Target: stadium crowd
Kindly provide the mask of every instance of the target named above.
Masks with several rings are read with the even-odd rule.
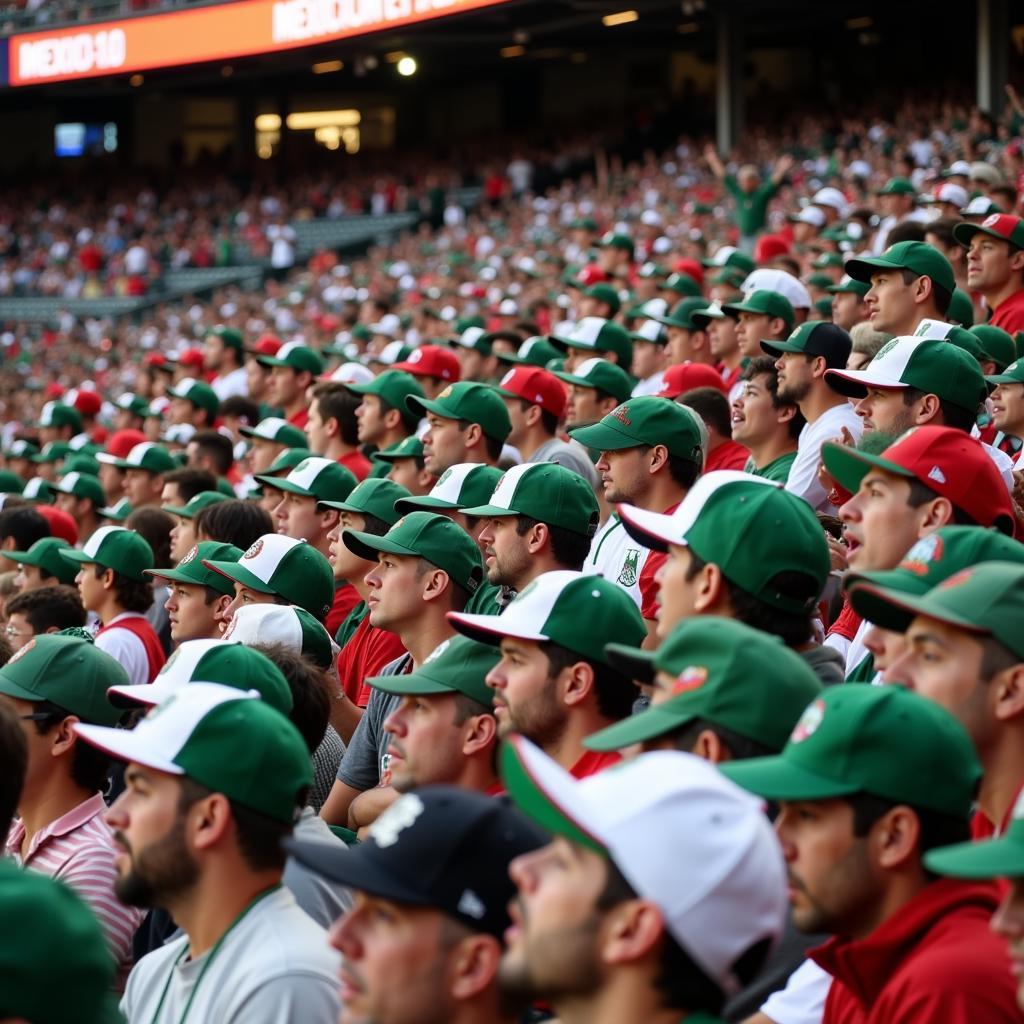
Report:
[[[468,211],[451,197],[459,172],[432,164],[416,175],[298,182],[283,191],[223,184],[166,191],[126,186],[60,205],[4,199],[4,273],[26,293],[88,284],[83,249],[110,285],[137,256],[142,277],[199,258],[231,263],[235,244],[275,243],[294,218],[416,208],[420,226],[354,259],[321,250],[300,266],[279,261],[263,287],[157,306],[138,324],[63,317],[44,332],[6,325],[0,478],[0,823],[6,836],[0,907],[13,926],[0,953],[0,1017],[42,1022],[476,1022],[838,1024],[920,1021],[972,1024],[1024,1020],[1024,544],[1024,158],[1014,92],[1004,121],[957,105],[916,106],[890,119],[798,120],[782,133],[754,132],[730,155],[695,137],[635,160],[572,141],[555,158],[525,146],[474,165],[481,201]]]

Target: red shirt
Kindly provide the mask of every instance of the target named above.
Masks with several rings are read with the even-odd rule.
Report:
[[[976,841],[993,838],[1004,834],[1012,819],[1014,809],[1024,789],[1024,783],[1022,783],[1008,807],[1002,821],[997,829],[994,823],[979,809],[974,814],[971,821],[971,838]]]
[[[309,416],[308,408],[303,408],[298,412],[287,418],[287,422],[305,431]]]
[[[338,463],[351,471],[355,476],[358,481],[364,480],[369,474],[372,467],[370,462],[360,451],[356,450],[337,459]]]
[[[750,455],[749,449],[730,439],[728,439],[707,453],[704,473],[725,469],[743,471]]]
[[[166,657],[157,635],[149,621],[143,616],[132,615],[126,618],[120,618],[97,630],[97,636],[115,629],[124,629],[136,636],[144,647],[149,667],[149,682],[152,683],[154,679],[166,662]]]
[[[863,620],[853,609],[848,598],[844,598],[843,608],[828,631],[829,635],[835,634],[852,641]]]
[[[570,769],[570,774],[577,779],[581,779],[594,775],[607,768],[620,762],[622,758],[620,752],[606,752],[586,751]]]
[[[651,550],[648,555],[641,570],[638,583],[641,597],[641,611],[643,618],[652,621],[656,619],[659,606],[657,599],[659,590],[655,577],[667,558],[667,553]],[[665,510],[664,515],[670,515],[678,508],[679,502]]]
[[[837,937],[810,952],[810,957],[835,978],[827,996],[822,1024],[893,1024],[897,1022],[927,1022],[931,1024],[1008,1024],[1021,1021],[1016,1001],[1016,979],[1012,976],[1005,941],[990,930],[990,920],[1000,900],[995,884],[942,879],[931,884],[861,941]]]
[[[1001,328],[1012,334],[1024,330],[1024,287],[1013,293],[997,307],[993,310],[988,323]]]
[[[332,606],[324,622],[325,626],[332,637],[336,634],[339,628],[352,610],[360,601],[359,594],[351,584],[345,583],[336,587]]]
[[[338,656],[337,669],[342,688],[348,698],[359,707],[366,707],[372,691],[365,680],[378,674],[382,668],[407,652],[398,636],[391,632],[371,626],[368,614],[362,620]]]

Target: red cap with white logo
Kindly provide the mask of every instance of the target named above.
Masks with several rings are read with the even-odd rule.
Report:
[[[404,361],[394,364],[392,369],[406,372],[415,376],[426,377],[434,377],[452,383],[460,381],[460,364],[457,355],[448,348],[432,345],[422,345],[411,352]]]
[[[504,397],[518,397],[538,406],[560,419],[564,412],[567,402],[567,390],[560,380],[550,372],[537,367],[519,366],[507,372],[500,382],[497,389]]]

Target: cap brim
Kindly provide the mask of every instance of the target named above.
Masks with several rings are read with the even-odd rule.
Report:
[[[463,515],[474,517],[501,517],[516,516],[522,514],[515,510],[495,505],[476,506],[462,507],[460,510]]]
[[[906,478],[914,478],[915,474],[910,470],[880,456],[872,455],[844,445],[827,442],[822,447],[822,460],[828,473],[847,491],[854,494],[859,489],[861,480],[871,468],[877,468],[889,473]]]
[[[125,469],[129,467],[129,463],[123,459],[105,452],[100,452],[95,456],[98,461],[104,464],[112,465],[120,469]],[[32,458],[34,462],[35,457]]]
[[[454,419],[451,410],[446,408],[435,400],[428,399],[417,395],[407,395],[405,400],[406,408],[410,412],[421,416],[427,412],[433,413],[441,418]]]
[[[723,774],[742,787],[755,794],[769,800],[821,800],[842,797],[859,791],[861,787],[858,783],[842,782],[819,775],[791,762],[782,755],[730,762],[719,766]]]
[[[792,343],[781,341],[762,339],[760,345],[762,351],[769,355],[777,355],[787,352],[802,352],[805,350],[800,346]]]
[[[909,386],[898,382],[894,382],[888,377],[884,378],[872,373],[870,367],[863,370],[828,369],[825,375],[826,381],[832,389],[847,397],[862,398],[866,396],[869,388],[876,388],[882,390],[904,390]]]
[[[265,475],[261,474],[252,478],[264,486],[268,486],[283,491],[311,498],[316,496],[311,492],[294,483],[290,482],[285,478]]]
[[[860,257],[855,259],[847,260],[844,265],[844,270],[847,275],[855,280],[869,283],[872,275],[880,270],[896,270],[905,268],[882,258]]]
[[[469,614],[458,612],[449,612],[446,617],[454,629],[461,634],[483,643],[498,647],[503,637],[542,642],[549,640],[547,635],[535,630],[519,629],[501,628],[505,621],[505,616]]]
[[[227,561],[209,561],[204,559],[202,564],[211,570],[258,593],[274,594],[276,591],[238,563]]]
[[[998,839],[962,843],[927,852],[924,858],[925,866],[934,873],[957,878],[980,879],[999,877],[1015,878],[1024,876],[1024,846],[1006,835]]]
[[[27,689],[5,676],[2,670],[0,670],[0,694],[30,702],[35,703],[45,699],[39,693]]]
[[[115,706],[123,708],[142,706],[151,707],[160,703],[161,691],[152,684],[140,684],[136,685],[113,686],[108,688],[106,695],[109,702]]]
[[[341,533],[341,540],[354,554],[366,561],[377,562],[380,551],[400,556],[411,557],[419,557],[419,553],[411,549],[387,540],[384,536],[348,529],[344,529]]]
[[[578,387],[597,388],[595,383],[584,378],[562,371],[553,371],[554,375],[562,381]]]
[[[571,438],[588,447],[599,450],[621,450],[640,446],[643,442],[606,422],[600,422],[576,429],[569,432]]]
[[[190,519],[194,518],[194,513],[188,510],[183,506],[179,507],[173,506],[162,506],[163,511],[181,518]]]
[[[40,567],[42,563],[28,552],[12,551],[6,551],[3,556],[12,561],[21,564]]]
[[[954,239],[963,247],[968,248],[974,236],[980,233],[994,235],[994,233],[978,225],[967,223],[961,223],[954,226],[953,231]],[[996,237],[1003,241],[1007,240],[1001,236],[995,235]]]
[[[649,683],[653,681],[655,674],[654,664],[656,656],[656,652],[652,650],[645,650],[634,646],[615,643],[609,643],[604,646],[604,650],[610,664],[631,679],[644,683]]]
[[[184,775],[184,770],[169,760],[154,756],[151,744],[144,737],[140,738],[137,732],[123,729],[79,723],[75,723],[73,727],[75,731],[81,738],[119,761],[139,763],[155,770],[176,775]]]
[[[1022,379],[1004,373],[1002,374],[985,375],[985,382],[992,387],[1003,384],[1024,383]],[[9,554],[7,557],[11,557]]]
[[[583,741],[583,746],[588,749],[603,752],[614,751],[655,738],[682,727],[697,717],[694,713],[681,716],[669,712],[664,705],[655,705],[588,736]]]
[[[427,495],[396,499],[394,508],[401,516],[415,511],[450,510],[460,510],[462,505]]]
[[[385,676],[369,677],[364,680],[366,684],[374,688],[393,695],[420,695],[443,694],[458,692],[455,688],[438,681],[416,673]]]
[[[638,508],[627,504],[616,505],[616,510],[628,534],[643,545],[659,552],[667,552],[670,543],[684,546],[685,540],[674,527],[672,516]]]
[[[66,560],[78,564],[99,564],[94,555],[88,555],[84,551],[70,548],[57,550],[57,554]]]
[[[881,627],[896,632],[904,632],[915,617],[924,616],[944,623],[962,630],[981,635],[988,634],[990,630],[944,608],[935,606],[934,599],[929,600],[929,593],[916,595],[859,581],[852,584],[848,591],[852,604],[854,592],[862,592],[869,601],[875,618],[868,620]]]

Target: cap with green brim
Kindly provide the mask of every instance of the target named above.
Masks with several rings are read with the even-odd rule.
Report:
[[[71,450],[70,446],[67,442],[59,441],[53,441],[47,443],[39,453],[34,455],[29,456],[29,461],[35,464],[48,464],[58,462],[64,460],[70,454]]]
[[[712,276],[709,283],[713,285],[725,286],[737,289],[741,288],[748,275],[748,272],[738,268],[725,268]]]
[[[632,395],[633,382],[628,373],[620,366],[605,359],[594,357],[576,365],[573,372],[555,371],[555,376],[561,380],[577,387],[590,388],[601,391],[611,396],[621,403],[627,400]]]
[[[11,494],[21,494],[24,488],[24,481],[15,473],[9,470],[0,470],[0,493]]]
[[[478,424],[485,435],[503,443],[511,432],[512,427],[509,413],[504,401],[495,389],[479,382],[463,381],[446,386],[433,400],[410,394],[406,399],[406,406],[412,414],[422,415],[427,412],[442,418],[458,420]]]
[[[374,688],[393,695],[424,695],[460,693],[488,708],[493,706],[494,691],[484,680],[500,659],[500,653],[494,646],[482,644],[462,636],[457,636],[443,642],[420,667],[409,674],[371,677],[364,681]]]
[[[309,456],[283,477],[259,475],[254,478],[258,482],[298,496],[319,500],[345,501],[358,482],[353,472],[331,459],[315,456]]]
[[[939,287],[951,294],[956,286],[954,271],[947,258],[935,248],[923,242],[908,241],[897,243],[889,247],[879,257],[860,257],[847,260],[845,264],[845,272],[853,279],[870,282],[872,276],[881,272],[895,270],[909,270],[920,276],[928,277]]]
[[[34,455],[39,453],[39,447],[32,442],[25,439],[20,438],[11,442],[10,446],[2,453],[5,458],[22,458],[26,459]]]
[[[222,574],[207,567],[204,561],[236,561],[241,558],[243,552],[234,545],[215,541],[203,541],[191,548],[180,560],[174,568],[146,570],[146,574],[164,580],[190,585],[209,587],[224,595],[231,596],[234,592],[233,582]]]
[[[66,475],[73,472],[82,473],[92,476],[98,476],[100,464],[96,458],[92,455],[80,451],[76,454],[68,456],[61,468],[61,474]]]
[[[357,556],[367,561],[376,562],[381,552],[401,556],[422,558],[446,572],[453,581],[471,594],[479,588],[483,579],[483,569],[479,549],[473,539],[459,526],[446,516],[426,511],[413,511],[399,519],[384,536],[346,529],[341,532],[341,540]]]
[[[152,415],[149,404],[144,399],[137,395],[130,393],[125,393],[118,398],[114,403],[117,408],[123,411],[128,412],[141,418],[147,418]]]
[[[984,379],[988,385],[994,386],[1003,384],[1024,383],[1024,359],[1020,360],[1016,360],[1009,364],[1003,372],[989,375],[985,375]]]
[[[138,582],[146,582],[145,570],[153,568],[154,557],[151,547],[141,535],[118,526],[105,526],[94,532],[81,550],[68,548],[60,550],[60,557],[70,562],[81,564],[96,564]]]
[[[842,254],[835,252],[823,252],[812,263],[813,269],[824,269],[834,267],[842,267],[844,263]]]
[[[974,325],[974,309],[970,295],[958,286],[953,292],[945,316],[949,322],[968,328]]]
[[[280,452],[268,468],[262,477],[282,477],[286,475],[297,466],[310,457],[309,448],[287,448]],[[268,485],[280,490],[279,480],[267,481]]]
[[[175,460],[167,449],[162,446],[152,442],[141,442],[133,447],[124,460],[105,453],[98,454],[98,460],[103,463],[112,465],[122,470],[135,469],[141,469],[153,474],[161,474],[169,472],[176,468]]]
[[[122,712],[107,699],[107,689],[112,686],[129,684],[129,676],[117,660],[87,641],[68,636],[58,636],[44,633],[32,637],[0,670],[0,693],[22,700],[35,703],[46,701],[54,704],[83,721],[112,726],[121,720]]]
[[[372,459],[392,464],[399,460],[408,458],[423,459],[424,455],[424,448],[422,439],[414,435],[411,435],[384,449],[373,454]]]
[[[924,866],[933,873],[957,878],[982,879],[1001,877],[1014,879],[1024,876],[1024,794],[1017,798],[1011,813],[1011,818],[1004,834],[997,838],[956,844],[927,852],[924,857]]]
[[[523,342],[515,354],[500,352],[494,354],[500,361],[519,365],[531,365],[544,368],[549,361],[559,357],[559,350],[542,336],[536,336],[527,339]]]
[[[570,431],[570,437],[588,447],[603,451],[621,450],[642,445],[664,445],[671,454],[701,465],[703,461],[701,434],[696,415],[691,410],[668,399],[656,396],[643,396],[624,402],[595,424]]]
[[[469,326],[457,336],[450,339],[450,344],[462,348],[473,350],[485,355],[490,355],[491,349],[490,337],[482,326]]]
[[[1003,329],[991,324],[979,324],[968,327],[966,332],[978,340],[986,358],[995,363],[997,372],[1005,372],[1005,368],[1017,360],[1017,347],[1013,336]]]
[[[599,244],[603,247],[615,248],[632,254],[634,250],[634,242],[629,236],[621,233],[611,232],[607,232],[601,239]]]
[[[899,686],[845,685],[827,689],[806,708],[780,755],[730,762],[719,767],[728,778],[767,800],[810,801],[833,799],[862,793],[924,810],[929,810],[968,822],[982,770],[970,738],[957,720],[937,703]]]
[[[701,261],[705,267],[727,267],[742,271],[745,275],[754,271],[756,265],[753,257],[731,246],[721,246],[712,257]]]
[[[588,350],[594,353],[613,353],[619,366],[629,367],[632,361],[632,342],[626,329],[616,322],[598,317],[584,317],[574,325],[569,334],[562,336],[550,335],[547,340],[562,352],[569,348]]]
[[[833,283],[832,279],[829,275],[822,273],[813,273],[806,278],[805,282],[807,286],[823,290],[828,290]]]
[[[258,364],[269,367],[282,367],[289,368],[299,373],[308,372],[316,376],[322,373],[324,369],[323,359],[315,350],[298,342],[290,342],[279,349],[276,356],[260,355],[256,357]]]
[[[280,644],[295,653],[300,653],[322,669],[330,670],[340,649],[333,641],[325,626],[304,609],[293,605],[266,604],[244,604],[235,611],[227,628],[221,638],[250,647]]]
[[[190,377],[185,377],[167,391],[168,395],[172,398],[177,398],[190,402],[194,407],[205,410],[211,419],[217,415],[220,403],[216,393],[211,386],[203,381]]]
[[[107,695],[111,701],[121,707],[161,705],[174,693],[196,682],[215,683],[242,691],[254,691],[268,704],[284,715],[290,714],[293,707],[293,694],[285,676],[275,663],[264,654],[238,642],[221,638],[186,641],[177,647],[151,683],[139,685],[117,685],[110,688]]]
[[[333,570],[327,558],[305,540],[298,540],[274,533],[262,535],[246,550],[238,561],[203,560],[207,567],[256,592],[276,595],[309,611],[321,621],[326,617],[333,603],[335,584]]]
[[[834,323],[818,320],[810,320],[796,327],[784,342],[762,338],[761,345],[762,350],[773,357],[788,352],[824,357],[828,368],[845,367],[852,347],[852,339],[844,329]]]
[[[792,305],[786,297],[779,293],[765,289],[760,289],[752,292],[740,302],[731,302],[722,306],[722,311],[727,315],[738,318],[740,313],[762,315],[782,319],[786,326],[787,330],[792,330],[795,319],[795,312]]]
[[[625,642],[638,647],[648,633],[637,605],[623,588],[603,577],[566,570],[556,570],[539,575],[521,591],[500,616],[448,612],[448,620],[457,631],[477,641],[497,646],[504,637],[540,642],[550,641],[593,661],[610,665],[604,646],[604,637],[615,635]]]
[[[821,682],[803,658],[785,646],[779,638],[730,619],[702,615],[682,621],[656,651],[650,652],[617,644],[605,645],[612,664],[635,680],[652,683],[659,672],[674,679],[668,698],[637,714],[588,736],[583,742],[586,748],[601,751],[616,750],[670,733],[697,719],[731,730],[771,750],[780,752],[808,703],[821,693]]]
[[[461,510],[468,506],[480,505],[485,503],[502,477],[502,470],[487,465],[466,463],[452,466],[445,470],[427,495],[417,496],[409,495],[396,500],[395,511],[400,515],[419,510],[436,511]]]
[[[187,777],[253,811],[291,826],[297,819],[312,781],[312,762],[302,736],[285,715],[258,698],[257,694],[213,683],[195,682],[178,690],[130,731],[78,724],[73,727],[81,738],[120,761],[137,763],[157,771]]]
[[[96,511],[97,516],[117,522],[124,522],[130,515],[132,511],[132,507],[127,498],[121,498],[112,506],[104,506]]]
[[[393,408],[400,410],[406,409],[406,400],[410,397],[424,398],[425,394],[420,384],[414,376],[402,370],[386,370],[370,381],[364,384],[345,384],[346,389],[356,394],[364,395],[368,394],[376,396]]]
[[[76,433],[82,430],[81,416],[76,408],[60,402],[52,401],[45,403],[41,411],[40,418],[36,426],[46,428],[52,428],[71,427]]]
[[[5,557],[17,563],[38,567],[48,576],[54,577],[64,584],[73,585],[78,569],[61,556],[61,550],[71,550],[72,546],[66,540],[56,537],[45,537],[33,543],[27,551],[5,551]]]
[[[411,495],[405,487],[384,478],[366,478],[353,489],[344,501],[317,501],[317,511],[328,508],[343,512],[374,516],[391,526],[396,522],[400,515],[395,506],[398,501]]]
[[[614,286],[608,283],[599,282],[585,289],[584,296],[606,304],[610,310],[610,316],[614,316],[618,313],[621,306],[621,302],[618,291]]]
[[[239,433],[247,437],[284,445],[290,448],[308,448],[308,439],[302,430],[281,417],[267,417],[262,420],[254,427],[240,427]]]
[[[219,491],[202,491],[195,495],[183,506],[173,506],[167,505],[163,506],[164,511],[185,519],[193,519],[203,509],[229,499],[227,495]]]
[[[678,295],[689,297],[701,297],[701,285],[689,275],[682,272],[673,272],[665,281],[661,287]]]
[[[555,463],[525,463],[511,468],[500,477],[485,503],[462,508],[464,515],[480,517],[527,516],[543,523],[562,528],[586,537],[593,537],[596,532],[599,519],[598,503],[591,486],[585,479],[575,472]]]
[[[909,178],[897,176],[889,179],[883,187],[876,190],[876,195],[905,195],[917,197],[918,191]]]
[[[701,312],[708,307],[708,301],[699,296],[681,299],[665,316],[656,316],[652,318],[664,326],[690,330],[698,330],[703,328],[693,319],[695,313]]]
[[[51,482],[39,476],[30,479],[26,482],[21,495],[27,502],[38,504],[54,504],[54,495]]]
[[[206,332],[205,337],[215,337],[221,340],[222,344],[226,347],[232,348],[241,353],[244,349],[244,341],[242,333],[236,328],[223,325],[216,325]]]
[[[870,283],[857,280],[846,274],[838,284],[831,284],[826,290],[833,294],[851,293],[863,298],[870,289]]]

